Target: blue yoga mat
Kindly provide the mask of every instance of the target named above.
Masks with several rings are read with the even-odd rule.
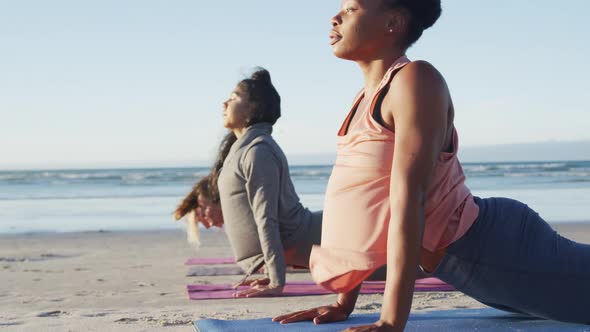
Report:
[[[590,331],[590,325],[578,325],[545,320],[507,313],[493,309],[463,309],[459,310],[437,311],[422,313],[412,313],[404,331],[422,331],[426,332],[453,331],[469,331],[480,330],[493,332],[508,331],[540,331],[544,332],[555,331],[564,331],[568,332],[575,331]],[[368,324],[375,322],[380,314],[367,314],[363,315],[353,315],[348,321],[317,325],[310,322],[304,322],[281,325],[273,322],[268,318],[249,320],[215,320],[211,319],[194,321],[194,326],[198,332],[270,332],[279,331],[302,332],[333,332],[340,331],[350,326]]]

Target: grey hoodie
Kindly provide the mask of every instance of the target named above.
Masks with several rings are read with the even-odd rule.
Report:
[[[312,244],[319,244],[321,229],[321,212],[313,213],[302,206],[296,193],[290,177],[287,160],[283,152],[271,136],[272,125],[268,123],[258,123],[248,128],[244,134],[233,145],[223,165],[218,182],[222,210],[225,222],[225,229],[237,262],[248,273],[252,273],[264,262],[272,286],[284,286],[285,280],[286,263],[284,251],[295,247],[298,254],[303,253],[308,255]]]

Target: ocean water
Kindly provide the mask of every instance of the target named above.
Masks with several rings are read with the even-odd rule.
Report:
[[[163,168],[157,169],[42,170],[36,171],[0,171],[0,233],[47,232],[181,228],[182,224],[173,221],[172,214],[176,206],[189,191],[194,183],[209,172],[207,168]],[[555,162],[484,163],[463,163],[468,185],[473,194],[482,197],[509,197],[523,201],[536,210],[549,222],[590,222],[590,161]],[[303,204],[316,211],[322,208],[325,190],[332,165],[310,166],[291,166],[291,176]]]

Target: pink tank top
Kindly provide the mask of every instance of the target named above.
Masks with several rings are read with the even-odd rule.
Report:
[[[335,292],[347,292],[355,287],[378,268],[386,263],[388,226],[390,219],[390,203],[389,190],[394,148],[394,133],[377,122],[372,115],[375,105],[382,91],[391,81],[395,73],[410,61],[404,55],[390,67],[371,100],[369,107],[356,110],[364,94],[359,94],[339,133],[337,144],[337,158],[327,187],[323,214],[321,246],[314,246],[310,259],[310,269],[315,282]],[[432,252],[445,247],[463,236],[476,219],[479,211],[468,188],[464,184],[465,177],[457,156],[458,142],[457,132],[453,130],[452,152],[441,152],[426,195],[425,210],[425,226],[422,247]],[[354,116],[353,124],[349,123]]]

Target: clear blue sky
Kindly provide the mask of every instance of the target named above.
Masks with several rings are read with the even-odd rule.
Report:
[[[20,0],[0,2],[0,168],[37,167],[184,164],[211,160],[218,142],[224,131],[221,126],[221,104],[239,79],[257,64],[269,69],[283,100],[283,116],[276,127],[275,136],[288,155],[334,151],[335,134],[355,94],[363,84],[356,64],[335,58],[328,44],[329,19],[339,8],[340,0],[314,0],[290,2],[271,0],[233,1],[170,1],[140,0],[62,1]],[[589,20],[590,2],[581,0],[558,1],[506,0],[487,1],[469,0],[445,0],[443,16],[408,53],[411,59],[427,59],[443,73],[451,89],[457,111],[456,122],[463,146],[562,140],[590,140],[590,65]]]

